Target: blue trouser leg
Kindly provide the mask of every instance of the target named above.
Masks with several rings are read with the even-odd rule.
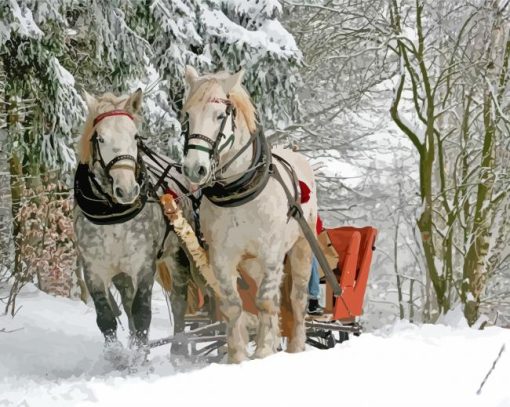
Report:
[[[315,256],[313,256],[312,261],[311,275],[310,278],[308,287],[309,291],[309,298],[312,299],[319,299],[320,295],[320,278],[318,270],[318,262]]]

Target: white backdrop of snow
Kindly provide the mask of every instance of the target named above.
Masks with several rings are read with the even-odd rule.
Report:
[[[22,307],[14,319],[4,316],[0,318],[0,330],[20,330],[0,335],[0,406],[134,405],[167,406],[310,406],[333,405],[362,406],[460,406],[501,407],[510,406],[510,352],[505,352],[480,395],[475,394],[503,343],[510,349],[510,331],[502,328],[490,328],[480,331],[467,328],[442,325],[416,325],[400,322],[371,333],[365,333],[328,351],[312,349],[297,355],[281,353],[263,360],[256,360],[237,365],[214,364],[207,366],[193,366],[177,372],[169,363],[166,346],[155,350],[151,355],[152,373],[142,372],[131,374],[115,371],[102,358],[102,338],[95,324],[94,308],[78,302],[46,295],[29,286],[18,299]],[[154,312],[151,337],[165,336],[170,327],[165,301],[157,289],[153,304]]]

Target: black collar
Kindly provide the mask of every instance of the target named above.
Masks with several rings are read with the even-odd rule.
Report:
[[[203,189],[203,193],[213,204],[223,207],[234,207],[239,206],[256,198],[262,191],[265,187],[270,176],[271,156],[268,145],[263,132],[260,126],[257,130],[257,135],[254,139],[253,144],[253,154],[252,163],[248,171],[238,179],[228,184],[224,185],[218,182],[211,186]]]
[[[74,194],[75,200],[85,217],[91,222],[98,225],[105,225],[122,223],[132,219],[142,211],[148,198],[149,190],[149,182],[145,168],[140,158],[137,163],[140,167],[138,174],[137,181],[140,186],[140,193],[138,199],[131,204],[125,205],[113,201],[109,194],[103,191],[95,176],[90,169],[89,164],[79,164],[75,174],[74,185]]]

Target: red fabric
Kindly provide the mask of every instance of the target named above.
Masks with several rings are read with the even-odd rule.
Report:
[[[164,191],[165,194],[170,194],[175,200],[178,196],[177,193],[171,189],[167,187]]]
[[[307,184],[303,181],[299,181],[299,183],[301,194],[301,202],[299,203],[307,203],[310,199],[311,191]],[[323,229],[323,224],[321,219],[318,214],[317,217],[316,228],[317,234],[320,234],[324,228]]]
[[[114,116],[126,116],[130,118],[132,120],[134,120],[133,115],[128,112],[124,110],[113,110],[101,114],[97,116],[94,120],[93,125],[95,126],[102,120],[107,117]]]
[[[317,214],[316,231],[318,236],[324,229],[323,224],[323,223],[319,215]]]
[[[302,181],[299,181],[299,184],[301,192],[301,203],[306,203],[309,201],[310,197],[311,190],[310,189],[307,185],[307,184]]]

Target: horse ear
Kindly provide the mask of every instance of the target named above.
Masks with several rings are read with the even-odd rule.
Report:
[[[143,94],[141,88],[138,88],[134,93],[130,95],[125,104],[124,109],[129,112],[133,114],[137,114],[140,111],[142,103],[142,98]]]
[[[222,82],[222,86],[226,94],[229,94],[232,89],[241,85],[242,84],[242,80],[245,72],[243,68],[241,70],[225,79]]]
[[[83,97],[87,105],[89,111],[95,110],[94,109],[97,103],[97,101],[94,96],[90,95],[89,93],[84,90],[83,91]]]
[[[185,68],[185,78],[187,82],[190,86],[199,78],[198,72],[192,66],[188,65]]]

